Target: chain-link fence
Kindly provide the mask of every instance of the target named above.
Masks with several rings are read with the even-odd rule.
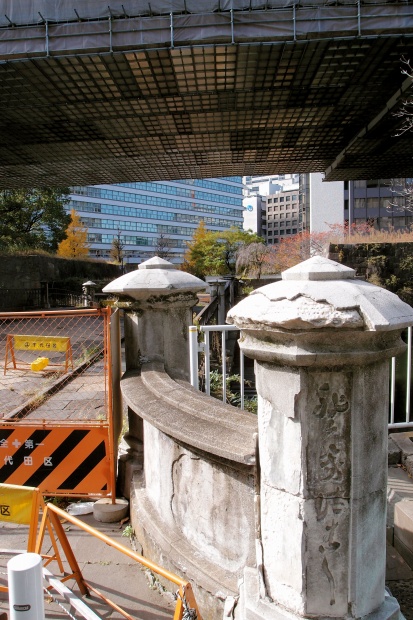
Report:
[[[110,313],[109,309],[83,310],[0,314],[0,418],[7,419],[76,420],[108,420],[109,413],[108,382],[108,326]]]

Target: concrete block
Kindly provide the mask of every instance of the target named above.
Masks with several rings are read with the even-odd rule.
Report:
[[[408,474],[411,478],[413,475],[413,456],[410,456],[406,458],[404,462],[404,465],[406,468]]]
[[[402,452],[400,448],[390,435],[388,438],[388,466],[399,464],[401,462]]]
[[[389,436],[395,443],[398,446],[402,453],[402,462],[409,456],[413,456],[413,431],[398,433],[393,433]]]
[[[411,568],[413,568],[413,501],[403,501],[398,503],[395,505],[394,516],[394,546]]]

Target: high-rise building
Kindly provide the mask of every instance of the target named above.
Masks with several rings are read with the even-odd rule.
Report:
[[[406,188],[411,186],[411,179],[398,178],[400,179],[379,179],[344,182],[344,218],[352,224],[367,222],[377,230],[392,229],[397,230],[409,228],[413,225],[413,213],[406,200]]]
[[[304,231],[317,232],[325,232],[335,225],[367,223],[378,230],[391,229],[400,230],[413,226],[413,210],[406,203],[406,184],[411,188],[411,180],[401,179],[381,179],[340,182],[325,182],[322,173],[296,175],[274,175],[266,177],[244,177],[249,197],[253,196],[257,197],[257,205],[261,205],[262,217],[262,234],[269,244],[277,243],[281,238]],[[244,228],[247,216],[244,210]],[[247,203],[244,198],[244,208]]]
[[[109,258],[113,240],[118,237],[123,247],[124,258],[127,263],[139,263],[154,255],[159,247],[167,248],[170,255],[168,259],[175,263],[181,263],[186,247],[186,242],[190,241],[197,227],[202,219],[208,230],[217,231],[226,230],[232,226],[242,228],[243,216],[243,185],[240,177],[197,179],[174,181],[128,183],[112,185],[84,186],[72,187],[68,210],[76,209],[88,231],[88,241],[90,245],[90,256],[96,257]]]
[[[273,175],[257,177],[244,177],[244,183],[246,187],[246,198],[244,198],[244,229],[250,228],[250,221],[257,222],[257,229],[251,228],[263,237],[268,244],[274,244],[279,242],[280,238],[299,232],[299,174],[287,174],[285,175]]]

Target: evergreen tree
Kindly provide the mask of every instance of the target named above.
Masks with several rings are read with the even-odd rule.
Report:
[[[70,219],[63,206],[69,202],[69,188],[41,188],[35,189],[0,190],[0,249],[19,250],[28,248],[41,249],[53,252],[57,249],[58,243],[65,237],[65,231]]]

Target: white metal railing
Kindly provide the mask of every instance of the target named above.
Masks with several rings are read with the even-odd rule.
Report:
[[[211,355],[210,346],[210,332],[221,332],[222,356],[222,399],[225,404],[227,396],[227,389],[226,382],[227,372],[226,337],[228,332],[233,331],[239,331],[237,327],[232,325],[213,325],[209,326],[200,326],[199,331],[204,334],[204,342],[198,343],[198,331],[196,326],[189,326],[190,365],[190,381],[192,386],[199,389],[199,375],[198,352],[204,352],[204,364],[205,392],[210,395],[211,386],[210,381],[210,359]],[[241,409],[244,409],[245,395],[245,390],[244,355],[240,349],[240,403]]]
[[[204,334],[204,342],[198,343],[198,330],[196,326],[189,326],[190,366],[190,384],[199,390],[199,373],[198,352],[204,353],[205,359],[204,369],[205,383],[205,392],[210,396],[210,332],[221,332],[222,350],[222,401],[226,402],[226,379],[227,374],[226,349],[226,334],[230,331],[237,331],[238,327],[231,325],[214,325],[210,326],[202,326],[198,329]],[[405,416],[403,422],[395,422],[396,412],[396,358],[392,358],[390,364],[390,396],[389,429],[402,428],[413,428],[413,420],[411,420],[411,397],[412,375],[412,327],[408,327],[407,332],[407,348]],[[244,355],[240,349],[240,394],[241,408],[244,409],[245,391]]]
[[[410,417],[411,413],[411,398],[412,376],[412,327],[407,327],[407,349],[406,372],[406,389],[405,412],[405,418],[403,422],[395,422],[396,386],[396,358],[392,358],[391,362],[390,385],[390,416],[389,429],[400,428],[413,428],[413,421]]]

